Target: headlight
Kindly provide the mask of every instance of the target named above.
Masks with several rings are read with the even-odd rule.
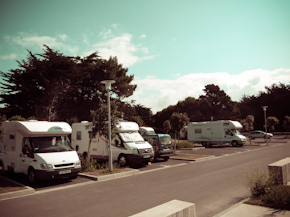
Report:
[[[52,169],[53,168],[52,164],[41,163],[40,166],[42,169]]]
[[[139,154],[139,153],[138,149],[133,148],[132,150],[133,154]]]
[[[77,166],[81,165],[81,161],[79,160],[74,164]]]

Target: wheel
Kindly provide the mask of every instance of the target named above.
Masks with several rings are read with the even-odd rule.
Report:
[[[35,173],[35,170],[33,168],[29,168],[28,173],[28,180],[30,184],[35,184],[37,180]]]
[[[79,176],[77,175],[72,175],[74,176],[70,176],[69,179],[75,179]]]
[[[234,140],[233,142],[232,140],[232,145],[233,147],[237,147],[238,146],[238,142]]]
[[[163,161],[168,161],[169,157],[168,156],[163,158],[165,160]]]
[[[124,155],[120,155],[118,161],[121,167],[123,167],[127,165],[128,163],[127,157]]]
[[[5,173],[4,164],[1,159],[0,162],[0,175],[3,175]]]
[[[202,141],[202,146],[205,147],[207,146],[207,143],[203,142]]]

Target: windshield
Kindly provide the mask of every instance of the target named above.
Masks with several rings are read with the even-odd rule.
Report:
[[[137,132],[128,132],[126,133],[119,133],[119,134],[121,138],[124,142],[143,142],[144,140],[142,136]]]
[[[238,135],[241,135],[239,131],[235,129],[232,129],[233,132]]]
[[[55,136],[51,137],[32,137],[28,138],[33,149],[35,153],[55,152],[70,151],[74,150],[73,149],[67,136]]]
[[[171,137],[167,136],[164,136],[160,138],[160,141],[162,145],[171,144]]]

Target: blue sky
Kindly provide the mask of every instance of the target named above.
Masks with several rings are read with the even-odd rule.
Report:
[[[88,0],[79,1],[71,0],[52,0],[48,1],[32,0],[0,0],[0,71],[6,72],[10,69],[18,68],[16,60],[26,59],[27,55],[26,49],[36,53],[41,52],[44,44],[67,55],[85,56],[97,51],[101,57],[106,59],[110,56],[117,56],[119,62],[129,69],[128,74],[134,76],[133,83],[138,85],[134,95],[128,99],[152,109],[153,113],[160,111],[168,106],[173,105],[189,96],[197,98],[204,93],[203,90],[206,84],[216,84],[229,95],[234,101],[239,101],[244,94],[251,95],[264,91],[264,87],[281,82],[290,84],[290,1],[286,0],[179,0],[121,0],[110,1]]]

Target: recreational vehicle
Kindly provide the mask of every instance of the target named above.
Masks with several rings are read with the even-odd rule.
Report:
[[[247,141],[246,137],[240,134],[239,129],[242,129],[242,125],[237,121],[225,120],[219,120],[221,121],[198,122],[190,122],[187,127],[188,131],[188,141],[193,141],[196,143],[201,143],[203,146],[208,147],[216,144],[220,144],[231,143],[233,147],[242,146]]]
[[[17,173],[23,173],[28,175],[28,180],[32,185],[36,180],[51,179],[62,177],[76,178],[81,169],[81,163],[75,150],[71,147],[70,142],[67,136],[71,133],[72,130],[69,124],[62,122],[32,121],[7,121],[1,123],[4,130],[4,137],[0,143],[0,165],[2,168],[2,172],[11,171]]]
[[[139,127],[137,123],[120,120],[116,126],[115,136],[112,140],[111,148],[112,152],[112,160],[120,163],[120,166],[132,165],[134,164],[147,163],[153,160],[154,154],[152,147],[148,142],[144,141],[143,137],[138,133]],[[91,141],[89,136],[93,126],[91,122],[84,122],[72,124],[72,146],[77,150],[78,154],[85,158],[89,154],[91,158],[102,160],[108,160],[109,152],[109,142],[107,137],[97,134]]]
[[[163,158],[166,162],[169,158],[169,157],[173,155],[173,153],[171,137],[169,134],[156,134],[153,128],[149,127],[140,127],[139,130],[143,138],[151,144],[154,150],[155,156],[154,154],[154,159],[161,158]]]

